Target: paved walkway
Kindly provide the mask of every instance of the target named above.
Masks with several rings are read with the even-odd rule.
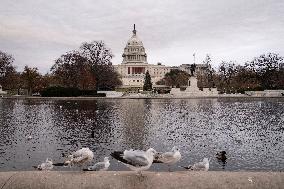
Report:
[[[113,188],[118,189],[132,189],[149,188],[153,189],[157,188],[168,189],[172,188],[187,189],[199,189],[204,188],[209,189],[213,188],[220,189],[235,189],[239,188],[260,189],[271,189],[278,188],[276,189],[284,188],[284,172],[213,172],[215,171],[204,172],[144,172],[142,176],[138,176],[133,172],[125,171],[117,172],[113,171],[101,172],[82,172],[36,171],[24,171],[20,172],[0,172],[0,189],[24,189],[28,188],[33,189],[37,189],[41,188],[46,189],[68,188],[71,189],[88,188],[109,189]]]

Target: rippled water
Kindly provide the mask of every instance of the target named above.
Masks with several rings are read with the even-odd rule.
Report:
[[[223,99],[123,99],[75,100],[70,101],[64,100],[30,100],[0,99],[0,171],[27,170],[33,170],[32,166],[43,162],[47,157],[56,162],[63,162],[62,153],[66,154],[83,147],[88,147],[95,152],[95,161],[102,161],[104,156],[108,156],[113,150],[134,149],[146,149],[152,147],[159,151],[169,151],[173,146],[177,146],[181,149],[182,159],[177,165],[187,165],[201,160],[205,157],[211,158],[210,170],[231,170],[235,171],[244,170],[273,170],[284,171],[284,99],[242,99]],[[110,170],[128,170],[125,166],[115,160],[111,159]],[[221,150],[227,151],[227,162],[218,162],[214,155]],[[150,170],[168,170],[165,165],[153,165]],[[58,167],[54,170],[73,170],[78,168],[68,168]],[[182,170],[176,165],[173,170]],[[26,138],[32,136],[31,141]]]

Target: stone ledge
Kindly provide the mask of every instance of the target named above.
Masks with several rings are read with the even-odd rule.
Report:
[[[27,188],[34,189],[43,188],[47,189],[66,188],[72,189],[83,188],[96,188],[100,189],[113,188],[121,189],[148,188],[161,188],[166,189],[171,188],[188,189],[195,188],[199,189],[204,188],[214,188],[223,189],[228,188],[230,189],[239,188],[262,189],[283,188],[284,184],[284,172],[217,172],[213,171],[205,172],[188,172],[184,171],[180,172],[144,172],[142,177],[136,175],[134,172],[126,171],[89,172],[49,171],[21,171],[19,172],[0,172],[0,188],[3,189],[11,188],[16,189],[23,189]]]
[[[157,96],[153,97],[139,96],[135,97],[135,96],[112,97],[41,97],[21,96],[11,96],[1,97],[0,99],[17,99],[40,100],[88,100],[107,99],[200,99],[213,99],[211,98],[218,99],[222,99],[231,98],[240,99],[244,98],[255,99],[278,99],[276,98],[283,99],[284,97],[284,96],[258,96],[238,95],[219,95],[221,94],[214,96]]]

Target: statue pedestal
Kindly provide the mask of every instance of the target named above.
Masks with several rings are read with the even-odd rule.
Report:
[[[203,88],[203,91],[200,90],[197,86],[197,78],[193,76],[192,78],[191,76],[189,80],[190,84],[186,89],[185,91],[180,91],[180,89],[178,88],[172,88],[170,94],[174,95],[172,96],[183,97],[190,97],[207,96],[218,96],[218,92],[216,88],[210,88],[212,89],[207,88]]]
[[[197,86],[197,81],[196,77],[190,77],[190,80],[189,78],[190,85],[186,88],[185,92],[199,92],[200,91],[198,87]]]

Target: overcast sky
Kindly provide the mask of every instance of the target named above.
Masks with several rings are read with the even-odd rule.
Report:
[[[284,0],[278,0],[157,0],[0,0],[0,50],[12,54],[15,58],[15,64],[20,72],[25,65],[39,68],[42,73],[48,72],[55,59],[67,52],[78,48],[82,42],[90,42],[94,40],[103,40],[115,55],[112,64],[120,64],[122,60],[121,55],[128,39],[131,37],[134,23],[135,23],[138,37],[142,40],[148,56],[148,63],[153,64],[160,62],[170,66],[184,64],[193,62],[193,53],[196,53],[197,63],[201,63],[207,53],[211,55],[215,66],[223,60],[233,60],[241,64],[263,53],[274,52],[284,56]]]

